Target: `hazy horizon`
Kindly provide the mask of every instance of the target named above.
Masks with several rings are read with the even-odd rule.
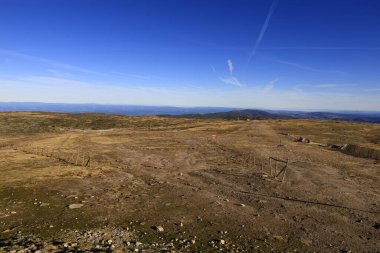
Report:
[[[294,112],[320,112],[343,113],[353,113],[364,114],[368,113],[379,114],[380,110],[345,110],[323,109],[306,109],[282,108],[273,108],[251,107],[233,107],[211,106],[184,106],[162,105],[153,105],[135,104],[131,104],[93,103],[61,103],[39,102],[27,101],[23,102],[5,101],[0,101],[0,111],[12,111],[8,109],[6,110],[4,108],[2,105],[16,104],[22,108],[24,104],[31,104],[44,106],[47,108],[52,105],[80,106],[91,106],[108,107],[106,106],[115,107],[134,107],[159,108],[167,108],[190,109],[209,109],[208,113],[209,112],[224,112],[234,110],[251,110],[270,111],[287,112],[285,111]],[[93,111],[96,112],[95,108]],[[44,110],[37,110],[40,111]]]
[[[377,30],[380,19],[380,2],[371,0],[363,1],[287,1],[283,0],[231,1],[155,1],[151,0],[139,1],[16,1],[2,0],[0,7],[0,102],[24,102],[31,101],[47,103],[98,104],[192,107],[216,107],[278,110],[325,111],[380,111],[380,90],[378,70],[380,66],[380,35]]]

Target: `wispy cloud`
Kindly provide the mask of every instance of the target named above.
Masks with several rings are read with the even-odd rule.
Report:
[[[279,0],[274,0],[271,5],[268,13],[264,23],[261,29],[259,36],[256,41],[255,45],[250,55],[249,56],[248,62],[254,57],[259,46],[269,25],[271,18],[275,10]]]
[[[364,91],[371,92],[380,92],[380,88],[377,88],[373,89],[367,89]]]
[[[150,80],[155,77],[157,76],[147,75],[133,74],[118,72],[112,71],[114,72],[110,72],[113,74],[117,76],[124,77],[129,77],[133,78],[146,80]]]
[[[231,76],[233,74],[234,68],[232,61],[229,59],[227,60],[228,68]]]
[[[233,76],[229,76],[231,77],[224,77],[226,78],[220,77],[219,78],[223,83],[228,84],[239,87],[242,87],[242,85],[239,80],[235,77]]]
[[[18,51],[3,49],[0,48],[0,55],[3,55],[16,58],[27,60],[39,63],[45,64],[51,67],[57,68],[57,69],[50,69],[46,71],[58,75],[64,72],[59,73],[60,70],[56,70],[61,69],[68,71],[77,72],[88,74],[117,77],[121,78],[127,77],[141,79],[150,80],[155,76],[149,75],[145,75],[129,74],[118,72],[110,72],[108,73],[96,71],[86,68],[57,61],[45,58],[35,56],[18,52]],[[65,73],[66,76],[69,73]]]
[[[213,66],[211,65],[212,70],[213,68],[214,73],[215,73],[220,77],[218,77],[222,82],[226,84],[231,85],[238,87],[243,87],[243,85],[238,79],[238,78],[233,75],[234,67],[234,66],[231,59],[229,59],[228,58],[227,63],[229,74],[229,76],[225,77],[221,77],[217,72]]]
[[[235,77],[233,76],[229,76],[231,77],[227,77],[225,78],[219,77],[220,80],[226,84],[232,85],[234,86],[241,87],[243,86],[241,82]]]
[[[234,67],[232,61],[233,60],[228,59],[227,62],[229,76],[225,77],[221,77],[223,76],[216,70],[214,66],[210,64],[210,67],[214,73],[218,78],[221,81],[225,84],[226,84],[238,87],[242,87],[244,86],[242,82],[240,82],[238,78],[234,76],[233,75]]]
[[[312,85],[313,87],[320,88],[335,88],[339,86],[340,85],[334,84],[320,84],[316,85]]]
[[[0,54],[12,57],[19,58],[32,61],[46,64],[51,66],[68,70],[73,71],[92,74],[104,74],[84,68],[77,66],[60,62],[49,59],[34,56],[26,54],[11,50],[1,49],[0,50]]]
[[[344,89],[357,87],[361,85],[353,83],[321,83],[319,84],[300,84],[296,86],[299,87],[315,88],[324,89],[333,89],[344,88]]]
[[[282,64],[295,67],[299,69],[306,70],[314,72],[327,73],[337,74],[341,74],[343,75],[347,74],[346,72],[338,70],[333,70],[321,69],[307,66],[303,65],[293,62],[283,60],[279,59],[272,59],[273,62]]]
[[[296,46],[292,47],[263,47],[260,49],[265,50],[351,50],[349,51],[356,50],[363,50],[365,51],[380,50],[380,47],[309,47]]]
[[[273,89],[275,85],[279,80],[280,79],[276,79],[272,80],[267,84],[262,88],[264,89],[262,89],[264,93],[266,93],[272,90],[273,90]]]
[[[210,66],[213,72],[217,74],[218,74],[215,68],[211,63]]]

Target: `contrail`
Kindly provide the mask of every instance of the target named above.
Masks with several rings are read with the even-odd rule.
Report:
[[[268,13],[264,24],[260,32],[259,36],[253,49],[249,57],[248,62],[250,62],[251,58],[255,55],[258,48],[262,40],[267,29],[272,16],[274,12],[279,1],[280,0],[274,0],[271,5]]]

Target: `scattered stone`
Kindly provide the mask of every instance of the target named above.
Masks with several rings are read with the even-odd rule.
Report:
[[[377,230],[380,230],[380,223],[375,223],[373,227]]]
[[[152,228],[159,232],[164,232],[164,228],[161,226],[152,226]]]
[[[70,209],[76,209],[80,208],[84,206],[84,204],[73,203],[75,204],[71,204],[67,207]]]
[[[283,241],[285,239],[283,237],[278,235],[274,235],[273,238],[280,241]]]

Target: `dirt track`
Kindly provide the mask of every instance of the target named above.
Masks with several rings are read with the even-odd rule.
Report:
[[[9,136],[2,135],[1,142],[14,144],[0,148],[0,203],[3,207],[0,211],[0,248],[6,250],[25,247],[25,239],[32,241],[36,248],[48,249],[52,251],[88,249],[97,250],[132,250],[138,248],[154,252],[161,250],[172,251],[208,251],[285,252],[380,252],[380,229],[375,227],[380,221],[380,164],[372,160],[353,157],[317,146],[296,142],[279,134],[277,121],[243,121],[195,120],[167,127],[101,129],[97,130],[63,129],[55,133],[46,132],[30,135]],[[268,159],[271,156],[290,160],[285,182],[270,177]],[[88,154],[92,157],[90,167],[75,166],[48,154],[53,150],[68,160],[74,154]],[[81,203],[84,207],[69,210],[68,204]],[[213,133],[219,136],[218,143],[207,141]],[[151,226],[163,226],[164,232],[158,232]],[[93,233],[100,233],[101,243]],[[70,246],[63,243],[79,243]],[[255,153],[255,166],[252,162]]]

